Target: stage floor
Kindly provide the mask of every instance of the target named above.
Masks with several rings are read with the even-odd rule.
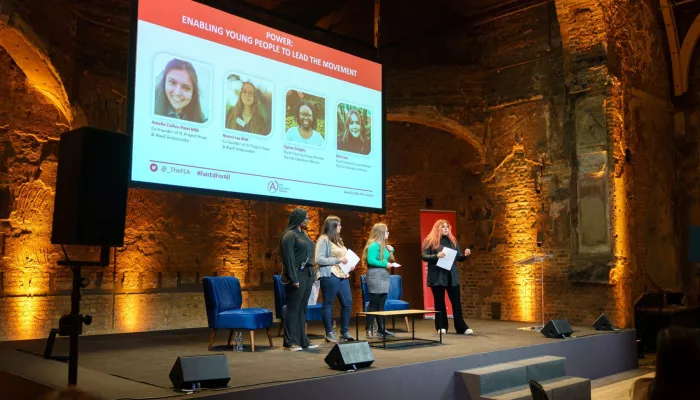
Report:
[[[283,350],[281,337],[273,337],[275,347],[269,348],[265,332],[260,330],[256,336],[256,351],[252,354],[246,342],[244,352],[233,352],[225,346],[228,335],[226,331],[220,332],[211,351],[207,351],[209,330],[204,328],[183,330],[91,336],[82,336],[80,340],[80,359],[81,375],[79,385],[108,399],[169,395],[174,394],[167,374],[178,356],[185,356],[223,353],[227,355],[231,376],[231,390],[273,385],[294,381],[344,374],[329,369],[323,360],[333,346],[324,342],[322,323],[309,323],[310,339],[321,346],[317,349],[293,353]],[[533,324],[485,320],[468,321],[475,334],[471,336],[457,335],[453,332],[443,335],[443,345],[405,346],[385,350],[373,348],[375,362],[370,369],[378,369],[548,343],[559,339],[548,339],[538,332],[518,330]],[[12,363],[61,363],[58,374],[67,371],[63,363],[42,359],[46,340],[0,342],[0,350],[5,354],[16,351],[16,357],[0,357],[0,369],[12,372]],[[416,337],[437,339],[432,320],[416,319]],[[575,337],[611,334],[607,332],[598,332],[589,327],[573,327]],[[68,355],[68,338],[57,338],[53,355]],[[397,320],[397,337],[410,337],[410,333],[401,330],[404,321]],[[113,383],[118,379],[125,380],[124,385],[99,383],[101,376]],[[52,378],[44,383],[67,380],[67,375]],[[86,369],[94,371],[87,380],[84,376]],[[351,334],[355,334],[354,320],[351,324]],[[244,333],[244,340],[248,341],[248,335]],[[36,376],[28,378],[41,381]],[[278,333],[275,325],[273,334]],[[361,340],[365,333],[361,330]]]

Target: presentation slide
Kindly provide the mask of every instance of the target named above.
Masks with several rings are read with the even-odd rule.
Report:
[[[210,190],[290,202],[335,204],[351,208],[381,210],[383,206],[382,64],[345,53],[188,0],[139,0],[132,96],[133,106],[133,139],[131,179],[135,186],[167,185],[191,189]]]

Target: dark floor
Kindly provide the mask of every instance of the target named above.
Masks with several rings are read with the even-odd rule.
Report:
[[[83,336],[80,340],[80,366],[106,374],[149,385],[151,390],[162,388],[165,394],[172,393],[168,375],[175,360],[179,356],[225,353],[229,363],[231,376],[230,387],[240,388],[281,383],[290,380],[315,378],[343,373],[330,370],[323,360],[333,345],[323,342],[321,323],[311,323],[309,327],[310,339],[321,346],[317,349],[294,353],[283,351],[281,338],[274,336],[274,347],[270,349],[265,331],[258,331],[256,335],[256,351],[251,354],[248,339],[248,333],[244,334],[245,352],[234,352],[226,348],[227,332],[220,332],[211,352],[207,351],[209,333],[208,329],[200,329],[92,336]],[[474,337],[450,333],[443,335],[443,345],[433,345],[384,350],[373,349],[375,361],[371,368],[382,368],[544,343],[555,339],[548,339],[538,332],[518,329],[531,325],[527,323],[478,320],[469,322],[475,333]],[[0,342],[0,350],[19,350],[24,353],[42,355],[45,344],[44,340]],[[431,320],[416,320],[416,336],[429,339],[438,339]],[[68,355],[68,340],[60,337],[55,346],[54,355]],[[575,337],[602,334],[587,327],[573,327]],[[397,337],[411,337],[399,329],[405,326],[397,323]],[[125,396],[142,397],[141,393],[120,393],[117,397]],[[353,322],[352,330],[353,336],[355,331]],[[360,339],[364,339],[363,330]],[[276,326],[273,335],[277,333]]]

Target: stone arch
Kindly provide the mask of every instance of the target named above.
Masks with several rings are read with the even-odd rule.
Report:
[[[471,144],[477,152],[482,163],[485,162],[485,146],[483,140],[476,135],[467,127],[455,120],[445,116],[441,113],[433,106],[406,106],[391,108],[387,110],[386,120],[392,122],[407,122],[420,124],[448,132],[460,139],[465,140]]]
[[[688,31],[682,44],[679,57],[681,78],[682,92],[686,93],[689,89],[690,69],[690,65],[694,51],[700,37],[700,15],[696,17],[696,18]]]
[[[22,30],[9,25],[0,20],[0,47],[4,48],[23,72],[33,87],[50,101],[64,117],[69,129],[72,127],[75,117],[66,91],[63,83],[47,55],[42,52],[21,30],[28,31],[29,27],[22,26]],[[21,25],[20,21],[15,17],[15,25]]]

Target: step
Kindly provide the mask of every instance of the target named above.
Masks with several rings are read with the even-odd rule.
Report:
[[[509,363],[502,363],[473,369],[458,371],[462,378],[471,399],[475,400],[480,399],[483,394],[495,392],[527,384],[527,366]]]
[[[486,394],[479,398],[482,400],[532,400],[532,395],[530,390],[529,385],[522,385],[508,389]],[[550,400],[552,400],[552,393],[551,389],[544,388],[547,395]]]
[[[566,376],[546,381],[540,382],[547,395],[550,400],[591,400],[591,381],[583,378]],[[532,396],[529,385],[524,385],[496,392],[484,394],[481,398],[483,400],[531,400]]]
[[[562,377],[566,375],[565,366],[566,358],[562,357],[548,356],[542,356],[538,357],[519,360],[509,362],[512,364],[524,365],[527,369],[527,381],[535,380],[536,382],[540,382]]]

